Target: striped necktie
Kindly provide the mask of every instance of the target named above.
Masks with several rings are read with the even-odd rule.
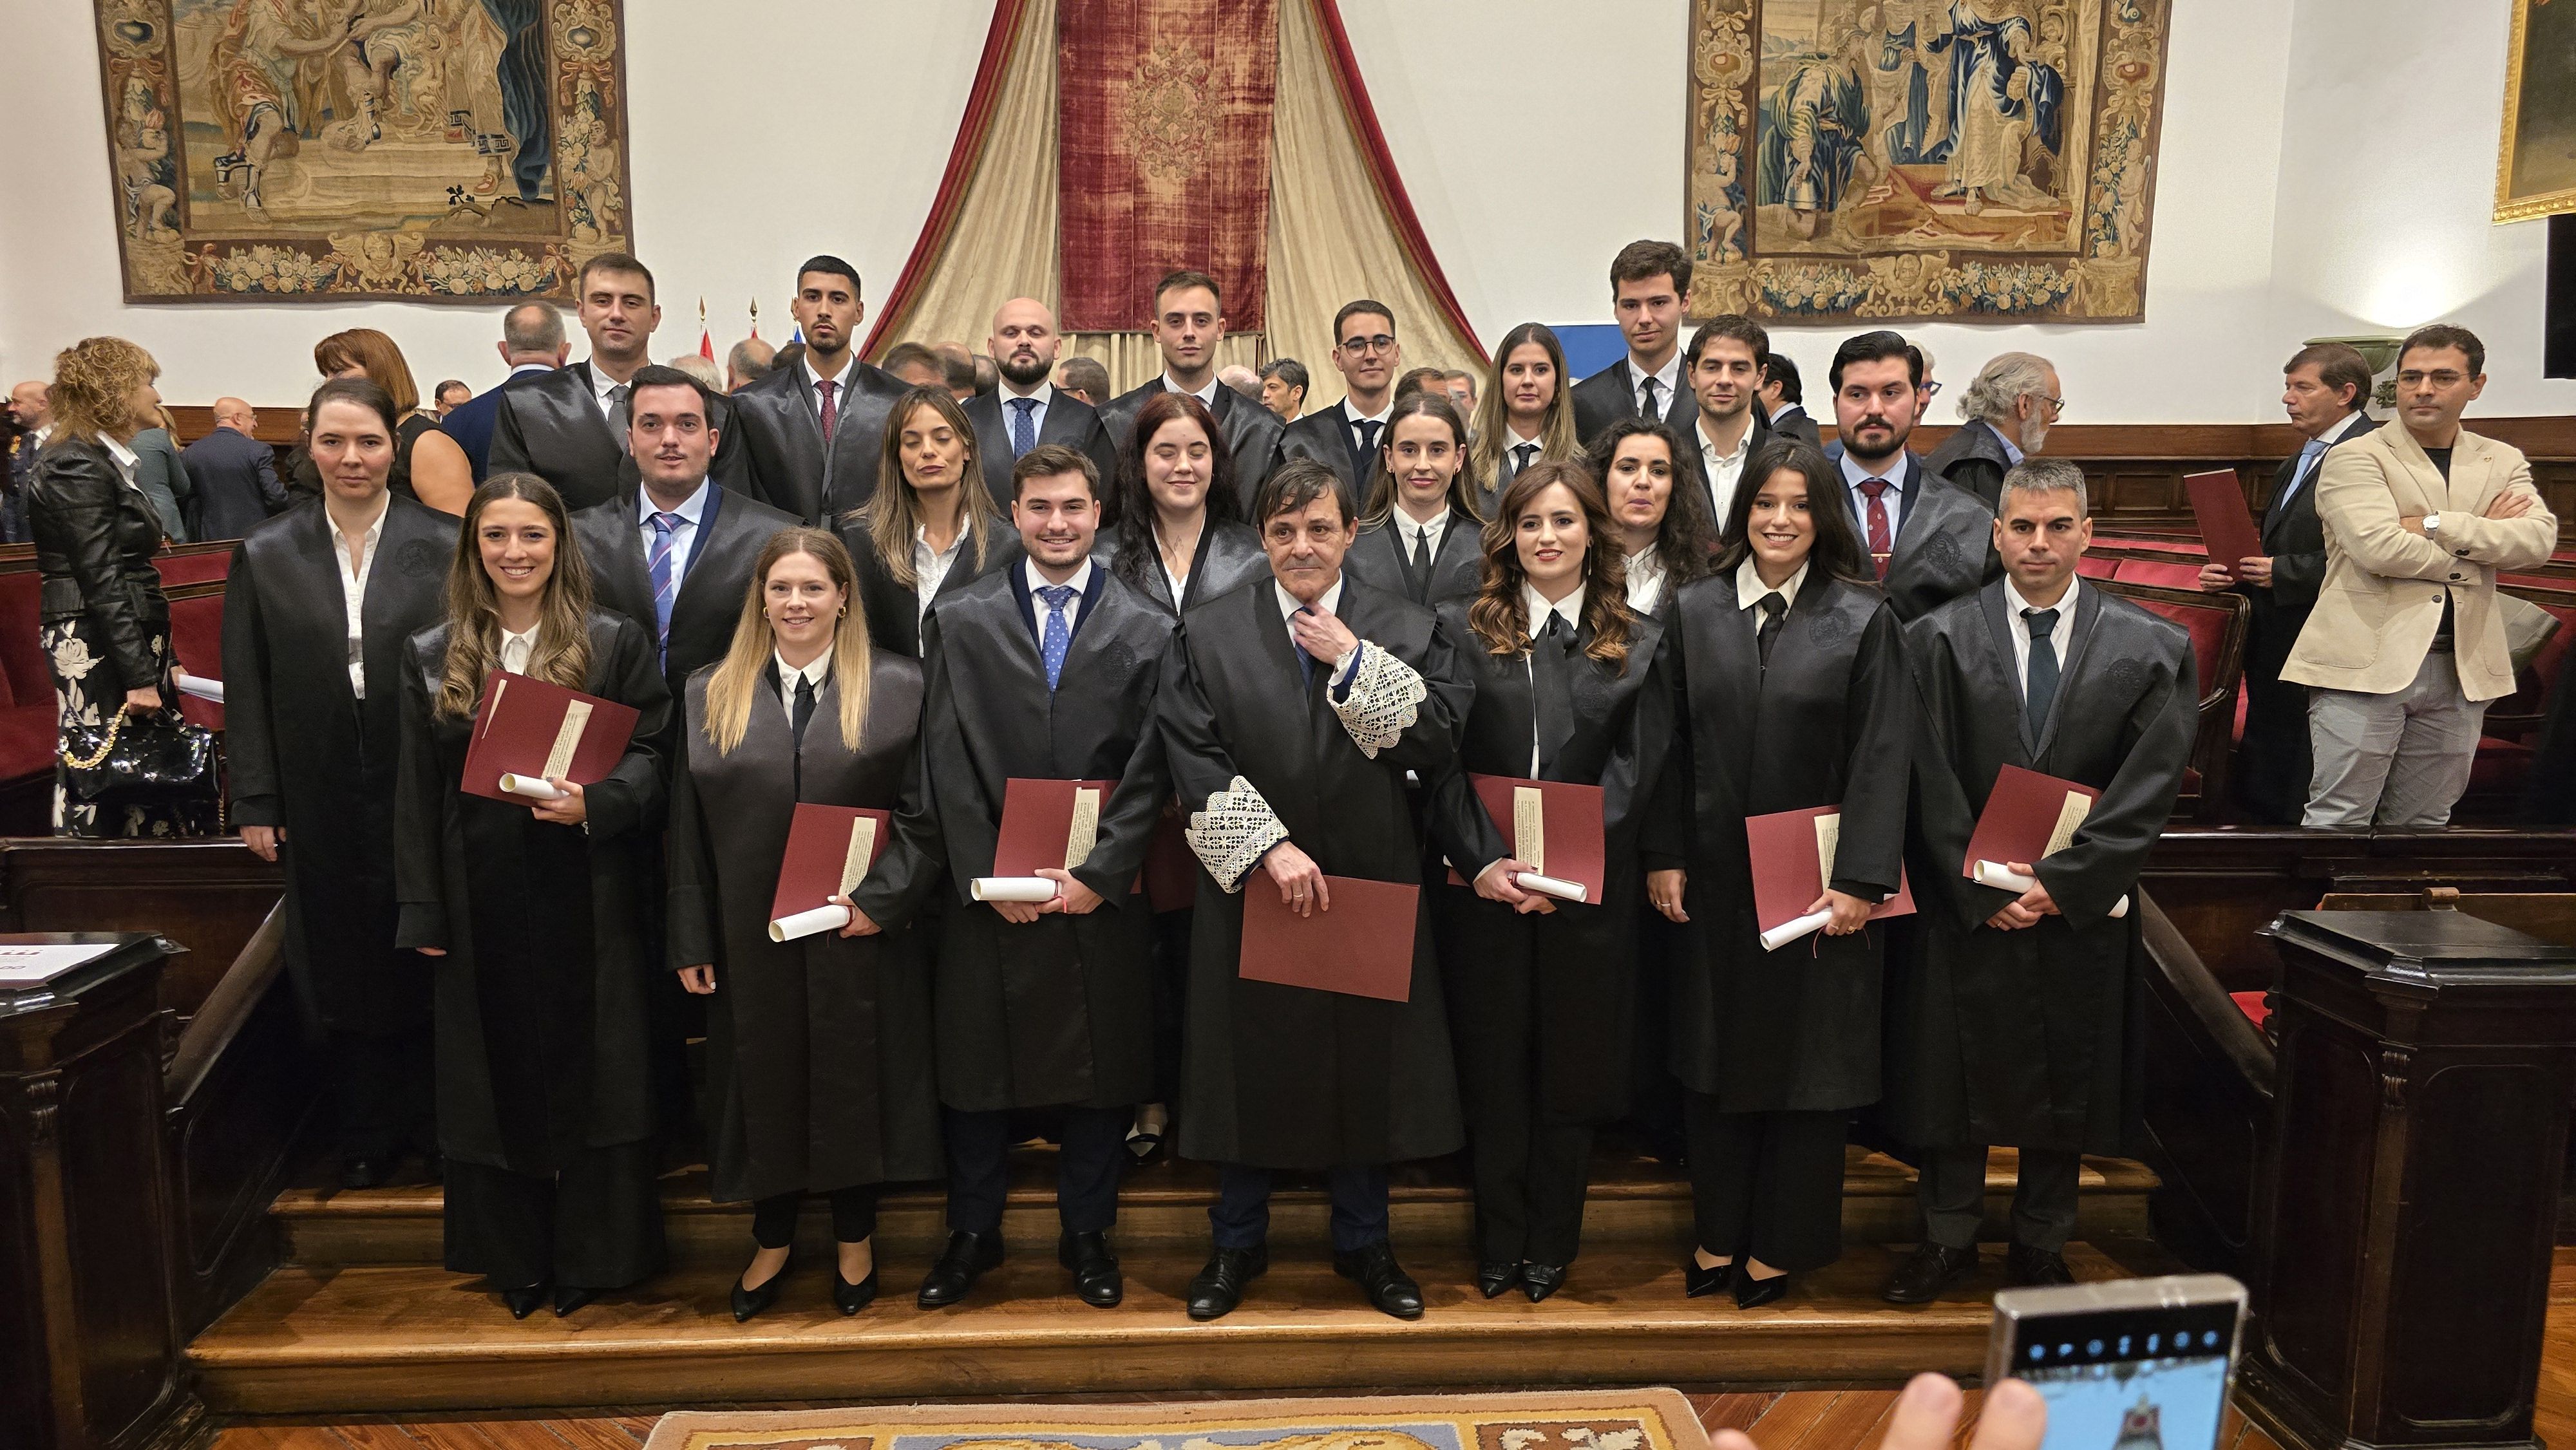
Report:
[[[655,534],[648,563],[648,574],[653,593],[653,604],[657,628],[657,653],[667,653],[667,639],[676,591],[678,563],[673,557],[677,529],[685,520],[677,513],[655,512],[649,518]]]

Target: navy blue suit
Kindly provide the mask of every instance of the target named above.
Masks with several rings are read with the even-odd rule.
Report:
[[[515,371],[498,386],[477,395],[452,410],[440,424],[441,430],[457,443],[468,457],[474,482],[478,487],[486,479],[488,455],[502,392],[529,378],[540,377],[552,370],[530,365],[523,371]]]

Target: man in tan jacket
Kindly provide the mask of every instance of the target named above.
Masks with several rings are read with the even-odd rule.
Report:
[[[2400,348],[2397,418],[2325,454],[2315,498],[2329,556],[2320,595],[2280,678],[2313,687],[2309,710],[2313,771],[2304,827],[2442,826],[2469,780],[2486,704],[2512,691],[2513,675],[2495,581],[2497,571],[2538,567],[2557,540],[2557,521],[2541,502],[2520,451],[2461,429],[2461,413],[2483,390],[2484,344],[2466,329],[2437,324],[2417,330]]]

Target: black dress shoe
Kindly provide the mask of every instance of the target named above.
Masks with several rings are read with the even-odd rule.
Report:
[[[925,1309],[946,1307],[961,1301],[977,1278],[1003,1262],[1003,1245],[998,1233],[982,1235],[953,1230],[945,1248],[924,1279],[917,1294],[917,1305]]]
[[[1523,1287],[1530,1302],[1537,1303],[1546,1299],[1564,1284],[1569,1271],[1566,1265],[1546,1265],[1533,1261],[1525,1264],[1523,1270]]]
[[[836,1262],[834,1268],[833,1303],[844,1316],[854,1316],[872,1304],[878,1295],[879,1279],[877,1269],[872,1265],[870,1272],[859,1282],[852,1283],[843,1278]]]
[[[1192,1320],[1205,1321],[1222,1317],[1237,1307],[1250,1281],[1267,1272],[1266,1245],[1245,1249],[1218,1249],[1188,1285],[1185,1294],[1186,1311]]]
[[[1769,1304],[1785,1297],[1790,1287],[1791,1275],[1784,1273],[1765,1278],[1756,1278],[1739,1259],[1733,1282],[1733,1297],[1739,1309],[1749,1309]]]
[[[789,1272],[795,1263],[792,1248],[788,1257],[771,1276],[756,1288],[747,1288],[739,1275],[731,1289],[730,1306],[737,1323],[745,1322],[770,1308],[779,1296]]]
[[[1734,1260],[1715,1267],[1701,1268],[1694,1253],[1684,1261],[1686,1297],[1695,1298],[1712,1296],[1729,1285],[1735,1272]]]
[[[341,1168],[341,1187],[347,1190],[364,1190],[379,1187],[389,1180],[394,1165],[390,1155],[359,1155],[344,1159]]]
[[[1354,1253],[1335,1253],[1334,1272],[1359,1283],[1372,1306],[1391,1316],[1408,1320],[1420,1318],[1425,1309],[1418,1284],[1401,1269],[1388,1242],[1380,1241]]]
[[[1926,1241],[1901,1263],[1883,1291],[1884,1301],[1899,1304],[1927,1304],[1972,1275],[1978,1263],[1974,1248],[1956,1249]]]
[[[1477,1272],[1477,1285],[1483,1297],[1490,1299],[1500,1296],[1522,1280],[1523,1265],[1516,1263],[1480,1263]]]
[[[515,1319],[523,1320],[531,1315],[546,1299],[548,1286],[539,1284],[520,1288],[509,1288],[501,1291],[501,1298]]]
[[[597,1289],[559,1285],[553,1290],[553,1309],[557,1317],[566,1317],[596,1301],[601,1291]]]
[[[1058,1254],[1060,1264],[1072,1272],[1079,1296],[1088,1304],[1101,1308],[1116,1307],[1124,1295],[1118,1260],[1111,1251],[1104,1232],[1064,1233],[1060,1238]]]
[[[2008,1249],[2007,1266],[2014,1283],[2023,1286],[2071,1285],[2075,1281],[2067,1264],[2059,1252],[2035,1248],[2016,1241]]]

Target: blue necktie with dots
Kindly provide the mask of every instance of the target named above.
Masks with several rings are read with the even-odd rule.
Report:
[[[1010,442],[1015,459],[1025,455],[1036,447],[1036,435],[1033,418],[1037,400],[1033,398],[1009,399],[1009,404],[1014,411],[1010,426]]]
[[[1050,691],[1056,689],[1068,650],[1070,632],[1066,609],[1077,591],[1070,585],[1039,586],[1035,591],[1048,611],[1042,632],[1041,657]]]

